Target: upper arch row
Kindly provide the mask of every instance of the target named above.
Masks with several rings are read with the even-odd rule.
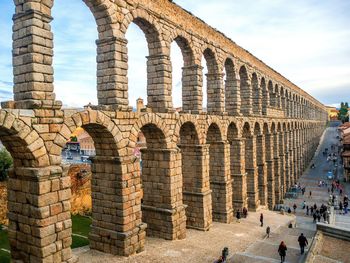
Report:
[[[98,98],[99,104],[118,109],[129,108],[127,74],[127,43],[125,35],[131,22],[137,24],[145,34],[148,43],[149,55],[147,64],[148,80],[147,92],[148,96],[148,106],[155,112],[172,112],[171,62],[169,57],[171,44],[174,40],[182,51],[184,63],[182,83],[182,91],[183,111],[187,112],[198,113],[202,112],[203,86],[201,61],[203,56],[206,61],[208,70],[207,78],[207,89],[208,97],[207,112],[218,114],[226,112],[231,115],[261,115],[272,116],[282,113],[285,117],[315,119],[322,119],[326,117],[324,107],[313,98],[301,90],[295,88],[287,81],[268,67],[261,68],[258,60],[251,55],[252,61],[244,62],[239,52],[231,51],[229,47],[219,45],[194,32],[180,27],[172,21],[172,17],[159,16],[158,9],[151,3],[138,0],[128,2],[109,0],[84,0],[94,15],[99,33],[97,56],[97,68]],[[44,26],[49,24],[53,1],[48,0],[44,1],[29,0],[24,3],[16,1],[16,14],[14,18],[14,46],[19,48],[14,51],[15,83],[15,100],[18,104],[17,108],[38,107],[50,107],[55,106],[55,97],[53,93],[53,80],[44,76],[53,74],[50,60],[35,63],[43,67],[22,67],[24,63],[23,58],[29,51],[21,49],[21,45],[33,44],[38,46],[42,45],[38,37],[53,41],[49,26]],[[35,36],[30,43],[22,43],[24,36],[15,33],[25,27],[24,21],[40,19],[43,25],[40,32],[27,30],[29,36]],[[179,7],[166,1],[158,1],[163,2],[165,8],[171,7],[175,9]],[[30,11],[34,9],[43,16],[33,16]],[[42,73],[44,77],[39,79],[34,77],[34,73]],[[29,23],[30,27],[38,27],[38,23],[34,24]],[[21,77],[33,73],[28,79]],[[46,56],[52,56],[48,50]],[[35,53],[40,51],[32,51],[31,56]],[[46,48],[50,50],[50,44]]]

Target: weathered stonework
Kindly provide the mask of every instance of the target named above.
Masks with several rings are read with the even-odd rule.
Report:
[[[61,152],[71,133],[79,127],[84,128],[94,140],[97,155],[92,160],[92,229],[90,235],[90,248],[109,253],[127,256],[144,250],[146,235],[169,239],[182,239],[186,237],[186,227],[208,231],[214,221],[228,223],[232,221],[236,210],[245,207],[255,211],[261,204],[271,208],[282,199],[287,188],[296,182],[312,157],[327,120],[327,113],[323,105],[249,53],[221,34],[170,1],[164,0],[98,0],[84,0],[96,19],[99,35],[97,42],[97,89],[99,105],[79,112],[72,110],[61,110],[61,102],[55,100],[53,89],[53,36],[50,28],[52,0],[15,0],[16,9],[13,32],[14,101],[2,103],[0,114],[0,139],[14,158],[14,167],[8,183],[9,235],[12,259],[21,262],[75,262],[71,252],[70,179],[61,165]],[[127,57],[127,41],[124,36],[131,22],[138,25],[146,35],[149,51],[147,66],[148,78],[148,105],[144,112],[132,113],[128,102]],[[183,111],[176,114],[172,106],[170,47],[175,40],[183,52]],[[201,61],[203,55],[207,63],[208,103],[206,113],[202,107],[202,87],[203,81]],[[146,136],[146,146],[142,155],[142,171],[134,152],[139,132]]]

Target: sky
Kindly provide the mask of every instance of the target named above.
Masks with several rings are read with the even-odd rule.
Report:
[[[178,4],[223,33],[314,97],[326,105],[339,105],[341,101],[350,101],[350,15],[350,0],[248,0],[244,1],[234,0],[173,0]],[[62,100],[65,107],[81,107],[89,103],[97,104],[96,79],[96,47],[97,31],[94,19],[90,11],[81,0],[56,0],[53,10],[52,30],[55,36],[54,49],[55,92],[58,100]],[[129,66],[129,104],[135,106],[138,96],[146,100],[146,57],[148,53],[146,41],[143,33],[137,26],[132,24],[127,31]],[[11,51],[12,17],[14,10],[13,0],[0,0],[0,101],[12,99],[12,64]],[[173,42],[171,52],[173,72],[173,101],[175,106],[181,106],[181,78],[182,56],[178,46]]]

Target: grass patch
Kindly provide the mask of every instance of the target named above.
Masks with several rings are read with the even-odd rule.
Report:
[[[78,215],[72,215],[72,222],[73,224],[72,229],[73,233],[72,238],[72,248],[76,248],[89,245],[88,235],[90,231],[90,226],[92,222],[91,218]],[[0,263],[9,263],[10,261],[10,253],[7,252],[1,249],[11,250],[10,249],[7,231],[0,229]],[[79,235],[83,236],[85,237],[81,237],[73,234],[78,234]]]
[[[10,261],[10,253],[7,252],[1,249],[11,250],[9,244],[7,231],[6,231],[2,229],[0,231],[0,262],[3,263],[9,263]]]
[[[91,218],[78,215],[72,215],[72,224],[73,222],[72,229],[73,234],[72,237],[72,248],[76,248],[89,245],[88,235],[90,231],[92,220]],[[86,237],[86,238],[74,235],[75,234],[77,234]]]

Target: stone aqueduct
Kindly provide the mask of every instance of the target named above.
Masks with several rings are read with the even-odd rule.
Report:
[[[61,163],[61,151],[70,135],[77,127],[84,127],[93,138],[97,154],[92,160],[92,178],[93,220],[90,237],[90,248],[125,256],[144,250],[146,235],[172,240],[186,238],[186,228],[209,230],[213,221],[228,223],[232,221],[234,209],[245,207],[254,210],[261,206],[272,207],[281,200],[286,190],[293,185],[306,167],[316,149],[327,120],[327,114],[322,104],[223,35],[168,0],[84,0],[95,17],[99,35],[97,42],[97,75],[98,105],[82,111],[63,110],[53,91],[53,35],[50,30],[52,0],[14,0],[16,7],[13,32],[14,101],[3,102],[0,112],[0,139],[15,159],[8,184],[9,232],[12,258],[21,262],[74,262],[71,250],[70,181],[65,168]],[[147,65],[148,79],[148,107],[143,113],[132,112],[128,100],[127,61],[127,41],[124,36],[131,22],[137,24],[145,33],[149,49]],[[170,48],[171,41],[176,41],[182,51],[184,61],[183,74],[183,109],[179,114],[172,108]],[[201,62],[203,54],[208,67],[207,82],[208,102],[205,113],[202,108],[202,86],[203,82]],[[139,160],[132,154],[140,131],[144,133],[148,144],[142,155],[142,176]]]

